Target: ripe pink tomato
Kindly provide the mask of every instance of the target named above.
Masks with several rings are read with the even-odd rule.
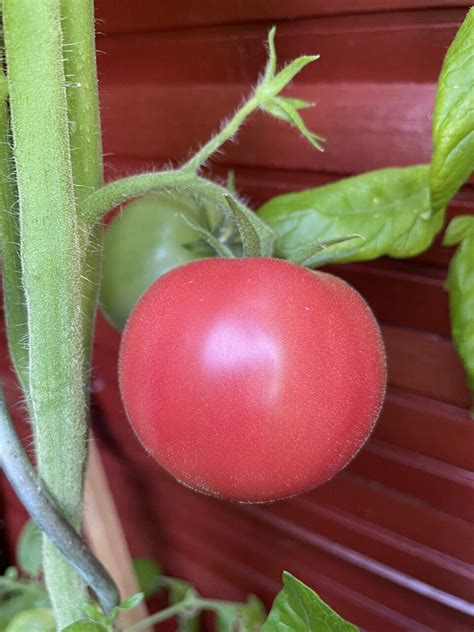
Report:
[[[267,258],[222,259],[216,258],[193,262],[168,272],[150,287],[131,314],[122,339],[120,359],[120,385],[126,412],[141,442],[154,458],[180,482],[202,492],[238,501],[263,502],[290,496],[324,483],[349,462],[368,437],[378,417],[384,395],[386,379],[385,355],[379,328],[368,306],[350,285],[332,275],[312,271],[284,261]]]

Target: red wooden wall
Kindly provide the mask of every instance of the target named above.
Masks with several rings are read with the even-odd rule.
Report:
[[[119,400],[116,377],[117,334],[101,320],[98,327],[94,375],[95,428],[133,552],[157,558],[169,572],[194,582],[205,595],[238,599],[253,591],[270,604],[280,585],[281,570],[288,569],[317,590],[340,613],[364,629],[374,631],[467,631],[473,628],[474,575],[473,426],[468,417],[469,396],[461,366],[449,338],[448,302],[443,286],[451,251],[436,244],[426,253],[411,261],[385,260],[331,267],[366,296],[382,325],[388,353],[389,387],[385,409],[372,439],[349,468],[321,488],[297,498],[265,506],[232,505],[196,495],[170,480],[142,451],[130,431]],[[256,206],[277,193],[309,187],[355,173],[386,166],[411,164],[430,160],[430,127],[436,82],[443,56],[465,14],[469,2],[405,0],[226,0],[139,0],[129,1],[97,0],[98,42],[103,127],[108,177],[183,159],[216,129],[221,118],[230,114],[257,78],[265,59],[264,42],[269,25],[278,25],[276,44],[281,63],[304,53],[320,53],[322,58],[304,71],[288,92],[318,103],[305,117],[310,127],[327,138],[327,151],[321,155],[300,139],[293,129],[257,114],[211,168],[217,177],[234,168],[238,189]],[[473,184],[465,186],[450,206],[449,216],[474,212]]]

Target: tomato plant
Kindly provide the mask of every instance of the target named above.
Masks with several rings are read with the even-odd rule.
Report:
[[[1,0],[2,62],[0,73],[0,234],[5,322],[9,348],[33,430],[35,470],[16,434],[0,389],[0,459],[2,468],[42,534],[41,553],[23,557],[22,577],[10,568],[0,580],[0,594],[9,596],[0,613],[5,625],[24,628],[43,619],[43,630],[113,630],[119,611],[137,606],[141,593],[122,600],[115,582],[81,537],[84,479],[87,451],[92,337],[100,284],[104,217],[116,207],[147,194],[159,194],[167,209],[162,223],[136,202],[109,231],[103,304],[118,327],[145,286],[172,265],[186,263],[163,274],[142,297],[127,326],[121,350],[121,387],[128,413],[143,444],[175,477],[199,490],[237,500],[264,501],[290,495],[324,482],[350,460],[370,433],[383,400],[386,364],[378,328],[369,309],[354,290],[338,279],[293,265],[317,266],[329,261],[362,261],[381,256],[410,257],[426,249],[444,225],[446,204],[473,171],[472,64],[474,10],[470,10],[445,58],[438,87],[433,128],[433,152],[430,164],[363,174],[305,192],[270,200],[256,216],[234,191],[202,175],[202,168],[257,109],[290,124],[319,150],[323,139],[307,129],[300,112],[312,104],[280,93],[315,56],[301,56],[278,69],[274,28],[269,31],[267,63],[254,89],[213,137],[183,164],[104,183],[94,42],[93,0]],[[127,629],[136,632],[177,615],[179,627],[193,626],[202,609],[215,612],[217,625],[270,632],[282,624],[292,629],[353,629],[320,601],[316,594],[288,573],[267,621],[255,597],[244,604],[201,598],[192,586],[173,578],[161,578],[170,591],[171,605]],[[472,381],[472,223],[470,217],[453,220],[445,242],[460,245],[450,267],[449,286],[454,339]],[[231,222],[209,222],[202,210],[210,206]],[[198,212],[181,212],[182,196],[196,201]],[[212,251],[221,258],[191,261]],[[133,238],[132,218],[143,230]],[[39,539],[27,532],[22,546]],[[240,240],[231,241],[237,227]]]
[[[267,258],[204,260],[185,265],[163,276],[144,295],[131,315],[121,343],[120,382],[125,407],[140,440],[155,458],[180,481],[201,491],[241,501],[266,501],[289,496],[321,484],[343,467],[366,440],[377,418],[385,389],[385,357],[379,329],[367,305],[349,285],[332,275],[313,272],[290,263]]]

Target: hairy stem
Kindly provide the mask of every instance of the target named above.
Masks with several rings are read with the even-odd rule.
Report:
[[[259,100],[253,96],[243,104],[235,113],[230,120],[225,122],[222,126],[220,131],[205,144],[183,167],[183,171],[190,172],[188,171],[196,172],[223,144],[234,136],[248,116],[259,107]]]
[[[27,319],[25,301],[21,278],[21,268],[18,223],[17,192],[13,174],[14,168],[11,152],[7,100],[8,87],[6,78],[1,72],[0,77],[1,92],[0,99],[0,243],[2,262],[3,296],[7,335],[10,354],[16,373],[24,391],[27,395],[28,385]]]
[[[0,388],[0,464],[16,493],[35,523],[70,562],[85,581],[94,591],[103,609],[107,613],[120,602],[117,588],[105,569],[93,554],[70,524],[65,519],[42,487],[17,437],[9,416],[3,393]]]
[[[79,208],[79,217],[82,224],[92,227],[97,223],[101,221],[108,211],[132,198],[138,197],[147,193],[161,191],[178,190],[192,190],[196,177],[194,173],[186,174],[179,171],[157,172],[145,173],[120,179],[105,185],[85,198]]]
[[[76,530],[80,529],[82,510],[83,477],[86,448],[86,423],[83,375],[80,269],[81,263],[70,153],[59,0],[3,0],[3,13],[13,138],[19,197],[20,242],[23,284],[26,299],[29,355],[29,397],[35,432],[37,462],[40,476],[57,505]],[[76,572],[52,544],[44,540],[44,568],[45,578],[59,628],[63,627],[81,616],[81,604],[87,598],[84,584]]]
[[[101,141],[94,29],[94,11],[93,0],[61,0],[62,27],[64,46],[64,68],[67,86],[68,115],[70,126],[70,139],[73,177],[77,203],[103,184],[102,146]],[[82,258],[81,279],[81,291],[83,323],[84,371],[84,385],[87,393],[89,385],[91,345],[97,305],[102,263],[103,241],[103,228],[100,222],[91,230],[80,225],[81,252]]]

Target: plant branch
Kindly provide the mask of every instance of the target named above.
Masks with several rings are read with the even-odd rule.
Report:
[[[36,455],[40,477],[68,521],[79,531],[81,525],[83,480],[87,429],[85,413],[86,405],[83,387],[83,367],[80,276],[81,264],[70,153],[62,43],[60,4],[58,0],[3,0],[3,15],[13,138],[19,197],[20,241],[23,281],[27,310],[29,356],[29,400],[35,432]],[[52,601],[58,626],[63,627],[80,617],[86,596],[84,584],[72,567],[49,541],[44,540],[44,568],[46,584]]]
[[[155,625],[173,617],[187,611],[195,611],[208,610],[216,612],[232,607],[234,608],[240,605],[239,603],[224,600],[200,598],[200,597],[191,596],[186,598],[179,602],[147,617],[135,624],[127,628],[124,632],[140,632],[153,625]]]
[[[319,137],[307,130],[297,110],[311,106],[302,100],[285,98],[277,96],[306,65],[317,59],[317,56],[303,56],[294,60],[276,74],[275,27],[269,31],[268,42],[269,57],[264,75],[252,94],[228,121],[223,124],[220,131],[207,143],[186,163],[180,169],[153,173],[145,173],[117,180],[88,195],[81,204],[79,215],[84,225],[91,227],[101,220],[109,210],[131,198],[140,196],[150,192],[164,190],[182,190],[188,188],[195,192],[203,194],[213,201],[222,205],[224,192],[228,196],[228,190],[198,176],[197,173],[204,162],[228,140],[233,137],[249,115],[259,108],[278,118],[282,118],[297,128],[313,145],[318,146]],[[268,236],[271,231],[258,218],[255,222],[259,231]],[[251,223],[250,211],[234,197],[235,203]],[[268,254],[268,247],[263,246],[263,254]],[[228,210],[228,205],[224,203],[224,208]]]
[[[69,561],[84,580],[94,591],[105,613],[110,612],[119,602],[119,595],[116,586],[101,563],[96,559],[90,550],[70,524],[64,518],[37,478],[32,466],[25,453],[18,439],[9,416],[3,392],[0,387],[0,464],[12,486],[33,520],[36,524]]]
[[[185,600],[164,609],[143,619],[137,623],[127,628],[124,632],[140,632],[147,629],[152,625],[155,625],[173,617],[188,609],[196,606],[196,602],[193,598],[192,600]]]
[[[132,198],[136,198],[151,192],[192,189],[192,185],[196,178],[195,174],[186,174],[179,171],[163,171],[146,173],[119,179],[105,185],[85,198],[82,202],[78,210],[80,221],[85,226],[93,227],[96,223],[101,221],[110,210]]]
[[[232,117],[222,125],[221,130],[213,137],[183,166],[182,170],[186,172],[197,172],[208,159],[226,142],[234,136],[245,121],[255,110],[260,109],[295,126],[316,148],[322,150],[321,142],[322,138],[307,130],[298,110],[312,105],[300,100],[278,97],[279,94],[306,65],[318,59],[318,56],[303,56],[294,60],[277,73],[277,58],[274,40],[276,31],[275,26],[268,32],[268,59],[263,77],[249,98],[240,106]]]
[[[203,165],[221,146],[235,135],[248,116],[255,111],[259,107],[260,103],[254,93],[236,112],[231,119],[223,124],[220,131],[213,137],[181,168],[186,172],[197,172]]]

